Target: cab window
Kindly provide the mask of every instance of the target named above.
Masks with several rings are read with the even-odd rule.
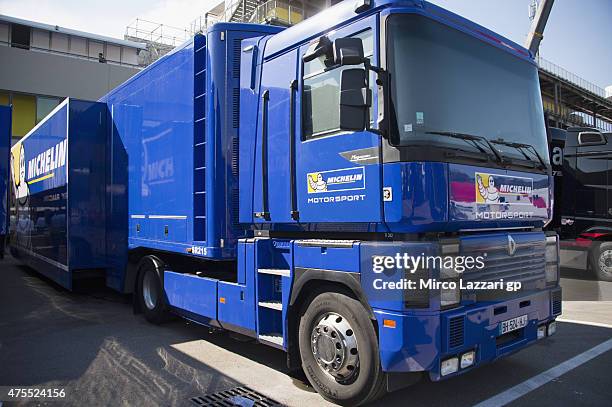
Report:
[[[317,59],[304,63],[303,89],[302,100],[303,134],[304,140],[325,136],[339,131],[339,98],[341,71],[355,67],[326,67],[322,57]],[[351,36],[362,39],[365,57],[372,58],[374,45],[372,30],[368,29]],[[372,77],[370,83],[374,85]]]

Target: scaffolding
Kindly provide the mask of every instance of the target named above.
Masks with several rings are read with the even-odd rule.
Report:
[[[304,20],[305,16],[304,9],[301,2],[291,2],[271,0],[257,6],[257,7],[250,17],[250,22],[261,23],[284,26],[292,26]]]
[[[172,50],[173,48],[189,39],[194,33],[187,28],[180,28],[143,19],[138,18],[126,27],[124,38],[128,40],[145,43],[147,48],[146,51],[141,51],[138,56],[140,64],[145,66],[150,64]]]
[[[549,116],[550,124],[562,128],[574,125],[595,127],[606,132],[612,131],[612,101],[607,96],[605,89],[598,86],[563,68],[539,56],[537,60],[539,68],[540,84],[544,108]]]

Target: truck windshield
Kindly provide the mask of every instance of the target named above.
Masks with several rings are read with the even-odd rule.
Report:
[[[539,163],[537,155],[549,163],[537,67],[532,64],[469,35],[424,17],[412,14],[391,16],[387,23],[388,35],[388,63],[392,84],[392,108],[391,143],[400,146],[436,146],[457,149],[466,149],[466,142],[454,137],[445,137],[440,134],[459,133],[483,137],[490,141],[499,141],[493,145],[504,158],[523,160],[529,159]],[[533,149],[516,149],[510,143],[518,143],[533,146]]]

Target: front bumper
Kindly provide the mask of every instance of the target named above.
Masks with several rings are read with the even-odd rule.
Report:
[[[561,289],[557,287],[502,302],[490,303],[479,303],[439,312],[422,312],[414,311],[402,313],[374,309],[379,328],[379,343],[381,362],[384,372],[428,372],[431,379],[435,381],[452,377],[499,358],[511,354],[536,342],[538,326],[553,321],[561,312]],[[476,351],[473,365],[442,377],[440,370],[441,361],[454,356],[458,356],[472,350]],[[500,322],[528,314],[528,324],[524,327],[503,336],[498,335]],[[395,324],[387,322],[395,320]]]

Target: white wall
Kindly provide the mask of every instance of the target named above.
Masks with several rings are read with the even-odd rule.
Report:
[[[60,55],[46,52],[38,52],[9,47],[0,47],[0,89],[18,92],[63,97],[72,97],[90,100],[96,100],[126,80],[140,70],[130,67],[104,63],[100,63],[96,60],[88,60]]]
[[[121,47],[116,45],[110,44],[106,44],[106,54],[105,56],[107,60],[116,62],[120,62],[121,60]]]
[[[123,47],[122,46],[122,51],[121,62],[124,63],[132,64],[136,65],[138,63],[137,54],[137,50],[133,48]]]
[[[2,44],[4,41],[4,43],[8,43],[9,39],[9,26],[8,24],[0,23],[0,46],[3,45],[9,45],[7,44]]]
[[[71,36],[70,39],[70,51],[68,52],[83,56],[87,56],[88,55],[87,50],[87,41],[86,39],[81,37]]]
[[[98,58],[100,53],[104,55],[104,44],[100,42],[89,40],[89,56],[94,58]]]
[[[31,47],[39,49],[43,49],[48,50],[50,42],[50,36],[49,31],[36,29],[32,29],[31,34],[31,44],[30,42]]]
[[[52,32],[51,35],[51,50],[60,52],[69,53],[69,40],[68,35],[62,33]]]

